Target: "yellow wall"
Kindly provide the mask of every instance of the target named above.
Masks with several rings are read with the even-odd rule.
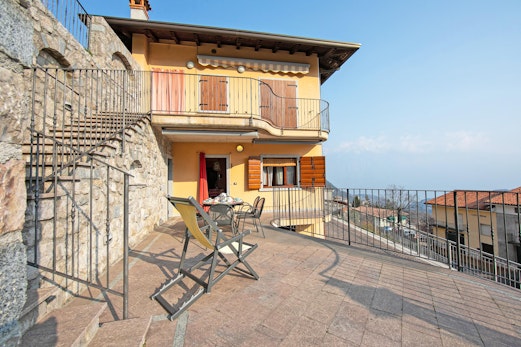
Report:
[[[193,44],[177,44],[165,41],[159,42],[147,42],[146,37],[142,35],[134,35],[133,44],[133,55],[147,71],[152,68],[181,69],[187,73],[194,74],[223,75],[237,77],[242,77],[274,79],[287,79],[296,80],[298,84],[298,98],[320,98],[320,85],[318,59],[315,53],[309,56],[303,53],[296,53],[291,55],[287,52],[281,51],[274,53],[270,50],[262,49],[256,51],[252,48],[243,47],[239,51],[234,47],[225,47],[217,48],[216,45],[204,44],[197,46]],[[250,59],[293,62],[310,64],[310,70],[308,74],[265,73],[260,71],[247,70],[241,74],[237,72],[236,68],[221,68],[205,67],[197,64],[197,55],[204,55],[230,57]],[[191,61],[195,63],[195,69],[186,69],[186,61]]]
[[[492,236],[479,235],[479,224],[492,225],[493,230],[497,231],[496,216],[495,212],[490,213],[489,211],[479,211],[479,218],[476,210],[466,210],[463,208],[459,208],[458,210],[461,217],[459,224],[460,233],[463,233],[466,245],[472,248],[481,248],[481,243],[492,244]],[[445,239],[445,229],[441,227],[446,223],[450,227],[454,228],[455,224],[454,211],[453,207],[438,206],[433,208],[433,215],[437,219],[437,223],[439,227],[435,229],[436,235]],[[498,247],[497,232],[495,234],[494,247],[495,253],[497,253]],[[469,231],[467,234],[467,226]]]
[[[178,44],[169,41],[149,42],[141,35],[135,35],[133,43],[133,53],[146,71],[155,68],[182,70],[187,74],[214,75],[259,79],[279,79],[296,81],[297,87],[297,99],[320,99],[320,77],[317,54],[307,56],[303,53],[290,54],[284,50],[274,53],[270,50],[262,49],[256,51],[252,48],[223,47],[219,48],[215,45],[205,44],[198,46],[192,43]],[[193,196],[197,198],[198,190],[199,164],[199,153],[204,152],[207,156],[216,155],[229,158],[229,166],[227,170],[229,194],[251,203],[259,195],[266,197],[265,208],[266,212],[272,210],[273,204],[273,193],[271,189],[249,190],[247,186],[247,161],[250,156],[257,156],[284,155],[296,157],[303,156],[322,156],[322,145],[286,145],[282,144],[274,145],[242,143],[244,150],[241,154],[235,151],[237,143],[189,143],[181,142],[172,144],[172,155],[174,168],[173,181],[173,194],[181,197]],[[253,71],[248,69],[243,73],[239,73],[235,67],[225,68],[204,67],[197,63],[197,55],[217,56],[250,59],[288,62],[310,64],[309,74],[266,73],[261,71]],[[231,109],[230,113],[243,112],[243,107],[237,103],[237,109]],[[195,68],[191,69],[185,68],[188,61],[195,62]],[[252,101],[258,96],[259,92],[250,90]],[[234,98],[230,97],[230,108],[234,103]],[[240,83],[238,78],[230,83]],[[187,98],[187,106],[192,101]]]
[[[247,161],[250,156],[273,155],[304,156],[318,156],[322,155],[322,150],[321,146],[303,145],[274,145],[243,143],[244,151],[240,153],[236,152],[235,148],[238,143],[183,143],[173,143],[172,152],[174,166],[173,189],[173,195],[184,197],[191,196],[198,197],[199,160],[199,153],[204,152],[207,156],[211,155],[228,156],[230,165],[228,169],[228,184],[229,194],[234,197],[239,197],[248,202],[252,203],[256,196],[261,195],[266,198],[265,209],[270,211],[273,204],[273,194],[270,189],[254,190],[249,190],[247,186]]]

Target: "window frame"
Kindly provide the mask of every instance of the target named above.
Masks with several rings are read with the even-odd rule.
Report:
[[[278,155],[261,155],[260,159],[261,171],[261,189],[286,188],[293,188],[300,187],[299,183],[300,181],[300,172],[299,168],[300,156]],[[265,175],[264,168],[265,166],[278,167],[284,167],[283,174],[283,178],[284,184],[280,185],[265,185],[264,179]],[[265,165],[264,162],[267,159],[285,159],[289,160],[290,159],[295,161],[295,165],[287,166]],[[287,167],[295,167],[295,175],[294,179],[295,183],[293,184],[287,184]]]

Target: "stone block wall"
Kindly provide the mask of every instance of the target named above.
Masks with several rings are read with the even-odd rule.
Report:
[[[90,46],[88,51],[73,38],[61,24],[55,20],[39,0],[0,0],[0,91],[0,183],[0,346],[16,346],[21,333],[19,319],[26,300],[27,279],[37,279],[38,272],[25,265],[35,242],[45,241],[45,235],[34,235],[33,223],[66,218],[62,216],[54,216],[50,204],[41,204],[36,214],[32,208],[32,201],[27,208],[26,173],[26,159],[22,153],[22,145],[28,141],[30,120],[32,111],[31,72],[26,68],[36,66],[39,52],[45,50],[61,57],[61,61],[69,64],[68,68],[140,69],[128,50],[101,17],[93,18]],[[123,153],[120,148],[108,154],[107,162],[134,175],[130,182],[130,244],[134,245],[144,238],[149,231],[167,217],[167,205],[162,197],[166,194],[168,142],[145,120],[130,136]],[[85,246],[87,242],[79,237],[79,252],[83,255],[89,251]],[[40,234],[48,233],[49,226],[40,228]],[[110,261],[115,261],[122,255],[115,253]],[[123,242],[117,236],[113,242]],[[37,90],[40,95],[45,91]]]

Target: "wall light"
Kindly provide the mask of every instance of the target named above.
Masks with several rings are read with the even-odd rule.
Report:
[[[195,68],[194,67],[195,65],[193,61],[189,61],[186,63],[186,67],[189,69]]]
[[[237,68],[237,70],[240,74],[241,73],[245,72],[245,67],[243,65],[239,65]]]
[[[239,144],[239,145],[236,146],[236,151],[240,153],[241,152],[243,152],[244,148],[243,146]]]

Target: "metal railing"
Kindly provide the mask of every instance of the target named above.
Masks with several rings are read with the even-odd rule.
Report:
[[[153,71],[151,76],[152,92],[151,110],[152,114],[229,117],[263,120],[278,129],[287,130],[291,129],[325,131],[329,131],[329,104],[325,100],[305,98],[290,98],[276,95],[269,85],[257,79],[245,77],[235,77],[208,75],[187,74],[179,72],[167,71]]]
[[[81,287],[71,288],[72,283],[88,285],[103,291],[121,295],[123,299],[123,319],[128,317],[128,291],[129,179],[131,175],[124,170],[106,162],[108,150],[114,156],[117,152],[124,153],[128,131],[150,115],[146,112],[150,109],[146,92],[148,83],[142,79],[143,75],[125,71],[42,68],[33,68],[32,73],[32,113],[30,127],[30,142],[23,147],[29,158],[28,173],[28,211],[32,216],[32,225],[25,230],[28,241],[28,264],[50,273],[46,278],[76,293]],[[110,267],[122,258],[123,292],[112,290],[114,283],[110,282]]]
[[[444,191],[391,189],[282,188],[273,190],[275,223],[280,227],[315,236],[348,244],[355,243],[436,261],[455,269],[515,287],[521,288],[521,259],[520,197],[518,192],[489,191]]]
[[[88,14],[79,1],[75,0],[40,0],[44,5],[53,15],[76,39],[84,48],[89,48],[90,30],[92,20],[91,16]]]

